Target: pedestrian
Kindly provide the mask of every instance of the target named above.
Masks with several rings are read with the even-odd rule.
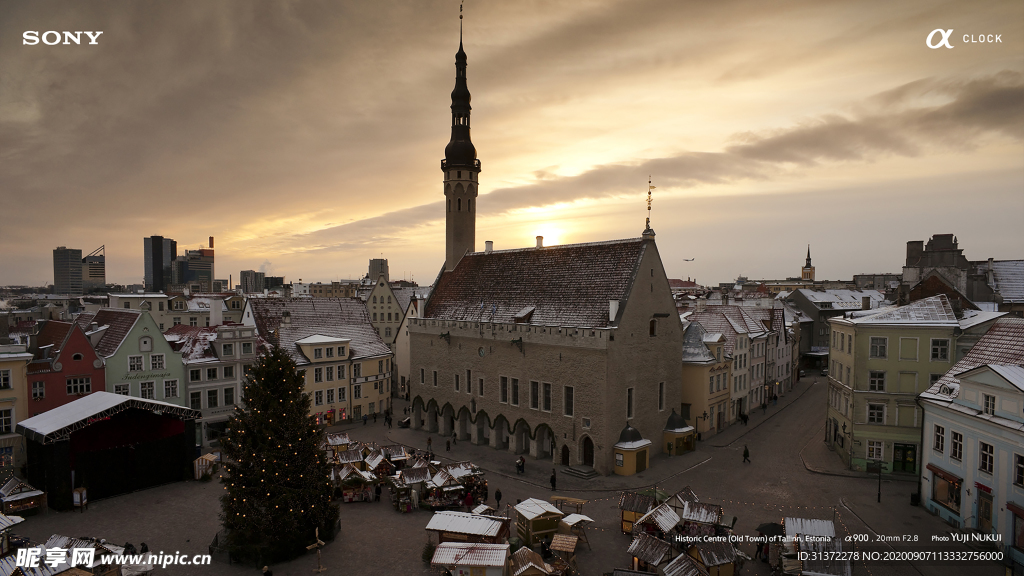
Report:
[[[428,452],[431,450],[432,446],[432,437],[430,436],[428,436],[427,442],[427,446]]]
[[[750,455],[748,447],[744,444],[743,457],[743,463],[751,463],[751,461],[749,457]]]
[[[373,422],[376,423],[377,419],[377,413],[374,413],[373,416]]]
[[[375,487],[375,502],[379,502],[381,498],[382,489],[381,484],[377,483]]]
[[[389,430],[393,428],[393,419],[390,417],[389,417],[387,422]]]
[[[496,489],[494,496],[495,496],[496,504],[496,510],[500,511],[500,503],[502,498],[502,494],[500,490],[501,489]]]
[[[451,442],[450,440],[446,440],[446,452],[450,452],[451,448]]]
[[[262,570],[262,572],[263,576],[273,576],[273,572],[270,570],[268,566],[264,566]]]
[[[762,404],[763,415],[764,414],[766,414],[767,406],[767,400],[765,400]]]
[[[363,425],[365,426],[367,423],[367,415],[364,414],[362,417]]]
[[[754,558],[756,560],[760,558],[762,551],[762,546],[761,541],[763,537],[763,534],[759,532],[758,535],[757,541]]]
[[[484,503],[488,500],[489,492],[489,488],[487,483],[485,480],[483,487],[483,494],[482,498]]]
[[[456,431],[453,431],[452,434],[452,442],[453,444],[457,444],[457,441],[458,435]]]
[[[550,482],[552,491],[556,491],[556,472],[554,468],[553,467],[552,472],[550,479]]]
[[[471,512],[474,502],[473,492],[467,492],[464,503],[466,507],[468,512]]]
[[[773,401],[773,405],[777,405],[778,397],[778,395],[776,394],[772,396]]]

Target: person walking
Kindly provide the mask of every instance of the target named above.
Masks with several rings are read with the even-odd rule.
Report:
[[[749,457],[750,455],[748,447],[744,444],[743,457],[743,463],[751,463],[751,461]]]
[[[389,429],[392,429],[393,427],[393,418],[389,416],[387,420],[387,424]]]
[[[376,423],[377,421],[377,413],[374,413],[373,416],[373,422]]]
[[[427,446],[428,452],[430,452],[432,447],[432,437],[430,436],[428,436],[427,442]]]
[[[766,414],[767,406],[767,400],[765,400],[762,404],[763,415],[764,414]]]
[[[450,452],[451,448],[451,442],[450,440],[446,440],[446,452]]]
[[[375,487],[375,502],[379,502],[381,498],[382,489],[381,484],[377,483]]]
[[[552,491],[556,491],[556,472],[554,468],[553,467],[552,472],[550,479],[550,482]]]
[[[764,536],[759,532],[758,534],[756,547],[755,548],[755,554],[753,559],[756,560],[760,558],[762,551],[762,545],[761,541]]]
[[[500,489],[496,489],[494,496],[496,501],[496,510],[500,512],[500,504],[502,497],[502,493]]]
[[[457,431],[453,431],[452,434],[452,441],[453,445],[456,444],[457,444],[457,440],[458,436]]]

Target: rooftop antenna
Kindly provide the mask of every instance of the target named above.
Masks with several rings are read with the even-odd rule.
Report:
[[[647,209],[648,213],[646,223],[646,229],[650,231],[650,219],[652,203],[652,190],[656,188],[652,183],[651,177],[649,174],[649,186],[647,200]]]

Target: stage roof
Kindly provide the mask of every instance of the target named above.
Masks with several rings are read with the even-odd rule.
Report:
[[[108,417],[127,409],[140,409],[174,416],[183,420],[198,420],[202,412],[168,403],[104,392],[95,392],[82,398],[48,411],[18,423],[16,431],[27,439],[46,444],[68,439],[71,433],[85,427],[94,422]]]

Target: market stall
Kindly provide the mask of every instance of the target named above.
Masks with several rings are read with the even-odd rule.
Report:
[[[364,459],[366,470],[372,472],[379,477],[384,477],[392,475],[395,470],[395,466],[387,460],[384,452],[380,448],[370,452]]]
[[[437,545],[430,565],[446,571],[454,576],[505,576],[509,555],[509,544],[487,544],[452,542],[445,542]]]
[[[510,573],[516,576],[552,576],[560,573],[556,568],[544,561],[541,555],[524,546],[511,555],[509,563],[510,569]]]
[[[32,510],[46,508],[46,493],[13,476],[0,488],[0,505],[2,505],[2,513],[8,515],[16,513],[22,513]]]
[[[582,514],[584,505],[589,501],[587,500],[563,496],[552,496],[551,502],[561,510],[563,510],[567,506],[575,510],[575,513]]]
[[[384,446],[380,447],[385,457],[394,467],[397,470],[403,469],[411,458],[405,446],[398,444]]]
[[[546,501],[530,498],[520,503],[515,506],[517,525],[517,533],[526,546],[533,546],[557,533],[559,522],[564,515],[558,508]]]
[[[621,493],[618,506],[621,513],[621,528],[624,534],[632,534],[634,523],[640,518],[652,510],[658,503],[654,496],[633,492],[625,491]]]
[[[667,541],[673,541],[675,529],[680,522],[680,518],[675,512],[666,502],[656,507],[646,514],[637,520],[633,527],[633,534],[645,533]]]
[[[194,472],[194,479],[199,480],[208,474],[212,474],[214,469],[217,465],[217,457],[212,454],[204,454],[195,460],[193,464]]]
[[[570,514],[562,519],[559,525],[559,532],[571,534],[575,535],[579,541],[587,544],[588,549],[590,549],[589,541],[585,530],[586,526],[595,522],[590,517],[580,514]]]
[[[434,477],[424,483],[425,493],[421,500],[421,505],[432,510],[444,510],[461,508],[464,504],[465,488],[449,474],[445,470],[441,470],[434,475]]]
[[[359,469],[364,469],[363,459],[364,457],[362,452],[361,445],[357,444],[353,445],[349,445],[349,449],[345,450],[340,450],[334,453],[334,463],[339,465],[350,464]]]
[[[702,541],[691,546],[688,552],[704,569],[711,576],[733,576],[737,557],[735,546],[732,542],[724,541]]]
[[[722,506],[683,500],[682,508],[678,514],[680,518],[679,532],[685,536],[702,536],[725,535],[729,528],[721,526],[723,511]]]
[[[463,542],[496,544],[505,542],[510,534],[507,520],[501,518],[475,515],[467,512],[451,511],[442,511],[434,513],[425,530],[437,532],[437,543],[450,542]]]
[[[374,488],[379,479],[371,472],[361,470],[350,464],[346,464],[340,467],[333,467],[331,472],[334,485],[341,489],[343,502],[370,502],[374,500]]]
[[[668,542],[644,533],[639,533],[634,538],[626,551],[632,556],[631,569],[656,573],[661,565],[672,560],[675,555],[672,545]]]
[[[321,446],[325,451],[328,457],[332,458],[339,452],[348,450],[352,441],[347,433],[331,433],[326,435],[325,439]]]

